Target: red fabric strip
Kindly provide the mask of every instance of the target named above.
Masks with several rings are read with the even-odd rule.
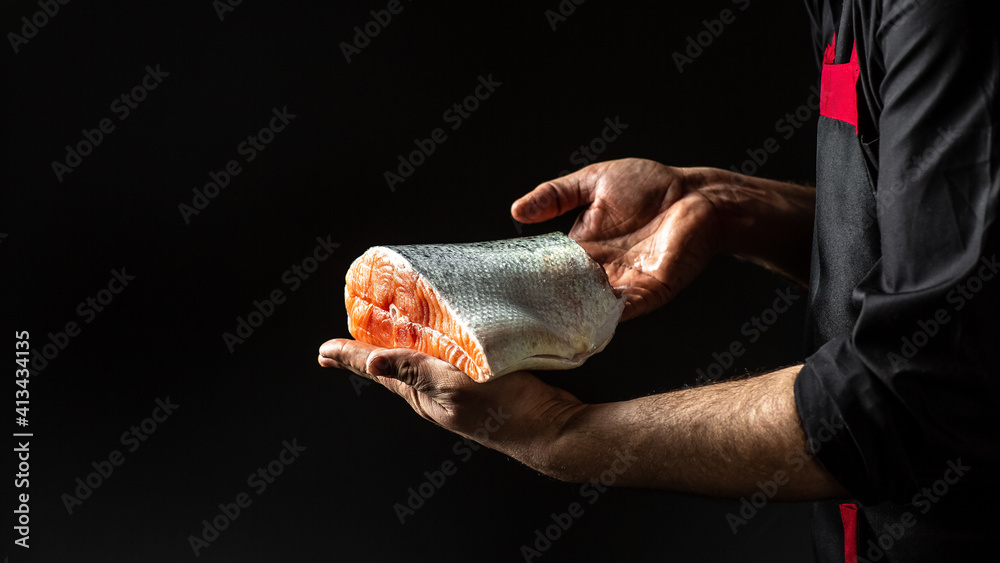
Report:
[[[858,124],[857,93],[856,86],[860,73],[855,43],[852,47],[850,62],[839,64],[833,64],[836,37],[825,50],[822,71],[820,105],[820,115],[854,125],[856,133]]]
[[[833,64],[835,60],[835,51],[836,35],[834,34],[831,42],[826,48],[824,52],[823,63],[824,65],[829,64]]]
[[[844,532],[844,545],[845,563],[858,563],[857,552],[857,504],[840,504],[840,509]]]

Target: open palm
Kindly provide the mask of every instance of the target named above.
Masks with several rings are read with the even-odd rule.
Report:
[[[704,185],[683,170],[645,159],[624,159],[593,164],[569,175],[542,184],[515,202],[512,207],[513,218],[526,223],[542,222],[582,206],[586,206],[569,233],[607,272],[611,285],[627,297],[627,304],[621,320],[645,314],[669,301],[695,278],[722,247],[723,233],[715,206],[707,195],[696,188]]]

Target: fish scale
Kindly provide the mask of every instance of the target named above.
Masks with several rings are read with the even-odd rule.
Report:
[[[588,357],[601,351],[611,339],[626,302],[612,290],[604,270],[573,240],[559,232],[545,235],[487,242],[446,244],[379,246],[370,249],[353,263],[346,277],[345,297],[351,334],[358,340],[385,347],[401,347],[415,349],[453,363],[477,381],[482,382],[520,369],[567,369],[581,365]]]

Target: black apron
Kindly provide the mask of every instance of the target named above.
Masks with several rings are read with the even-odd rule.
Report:
[[[923,372],[947,372],[954,361],[956,388],[967,387],[965,395],[996,400],[999,363],[982,370],[996,358],[996,350],[977,349],[1000,346],[996,284],[990,286],[989,256],[997,250],[996,207],[997,185],[995,135],[989,124],[954,131],[913,127],[914,134],[927,134],[926,147],[905,163],[914,187],[879,177],[887,156],[897,158],[896,147],[884,147],[883,123],[906,123],[898,115],[883,116],[885,80],[907,81],[905,72],[894,76],[880,40],[896,25],[916,26],[912,19],[934,12],[923,5],[937,0],[827,0],[807,2],[823,46],[817,153],[817,206],[812,257],[806,344],[811,358],[796,385],[796,400],[808,437],[814,438],[822,420],[846,425],[847,430],[819,448],[817,457],[845,487],[865,498],[815,503],[816,556],[820,562],[974,561],[994,549],[992,539],[998,525],[996,471],[996,418],[987,413],[938,432],[940,421],[928,421],[927,390],[909,395],[907,384]],[[926,256],[902,246],[916,227],[899,218],[913,204],[913,222],[940,213],[964,216],[928,221],[926,228],[940,231],[941,247],[964,248],[966,252],[947,253],[933,246],[934,236],[927,234]],[[956,177],[965,187],[943,189],[946,164],[966,141],[987,158],[983,165],[968,164]],[[948,284],[957,279],[968,280],[970,272],[984,275],[976,301],[957,309],[958,296]],[[986,409],[958,393],[942,395],[941,419],[953,420],[965,401],[975,413]],[[969,120],[996,120],[995,83],[986,76],[985,107],[971,107]],[[941,310],[949,320],[921,337],[921,327],[930,327]],[[913,335],[928,341],[906,358]],[[849,383],[838,382],[838,370],[851,374]],[[972,24],[969,33],[996,34]],[[960,112],[940,122],[964,122]],[[939,63],[930,47],[928,65]],[[970,202],[951,203],[968,192]],[[980,42],[996,47],[995,37]],[[849,384],[863,389],[843,391]],[[970,239],[981,247],[968,249]],[[966,78],[956,71],[954,81]]]

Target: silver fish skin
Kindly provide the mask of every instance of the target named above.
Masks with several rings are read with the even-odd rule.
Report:
[[[614,292],[603,268],[574,241],[560,231],[544,235],[478,243],[385,246],[372,249],[394,254],[397,267],[411,267],[433,288],[442,304],[483,350],[487,364],[480,382],[523,369],[567,369],[580,366],[587,358],[603,350],[612,338],[625,305],[625,299]]]

